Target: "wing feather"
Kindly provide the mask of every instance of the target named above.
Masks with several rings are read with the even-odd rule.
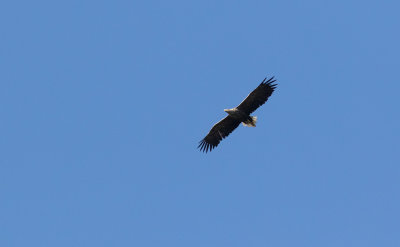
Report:
[[[276,80],[275,81],[273,76],[269,79],[265,78],[258,87],[249,94],[237,107],[238,109],[243,111],[248,114],[250,114],[256,110],[259,107],[265,103],[275,90],[277,84],[273,84]]]
[[[236,120],[228,115],[228,116],[221,120],[213,126],[207,136],[200,141],[198,147],[201,151],[206,152],[210,151],[216,147],[217,147],[221,140],[228,136],[231,132],[239,126],[240,122]]]

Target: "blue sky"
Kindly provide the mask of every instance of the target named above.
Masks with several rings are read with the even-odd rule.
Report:
[[[0,43],[0,106],[2,137],[0,141],[0,246],[138,246],[142,247],[169,246],[273,246],[277,247],[296,246],[400,246],[400,162],[399,71],[400,43],[398,1],[120,1],[11,1],[0,3],[1,36]],[[267,76],[276,75],[279,86],[266,105],[257,110],[258,124],[256,128],[240,127],[210,153],[204,155],[195,148],[214,123],[226,116],[222,109],[234,107]]]

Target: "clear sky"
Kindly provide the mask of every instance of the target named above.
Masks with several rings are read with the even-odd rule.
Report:
[[[23,1],[3,1],[0,5],[0,128],[0,247],[73,247],[104,246],[171,247],[272,246],[277,247],[400,246],[400,99],[400,62],[399,1],[316,1],[119,1]],[[213,125],[227,114],[222,109],[234,107],[268,75],[277,77],[278,88],[267,103],[256,111],[259,125],[255,128],[240,127],[209,154],[200,153],[196,146]]]

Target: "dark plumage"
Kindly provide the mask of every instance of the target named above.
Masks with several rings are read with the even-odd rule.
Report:
[[[206,152],[210,151],[216,147],[217,147],[221,140],[226,137],[242,123],[246,126],[255,127],[257,118],[249,115],[259,107],[265,103],[275,90],[277,84],[272,84],[276,81],[273,77],[268,80],[264,79],[259,86],[248,95],[237,107],[230,109],[223,110],[228,113],[228,116],[221,120],[213,126],[205,138],[201,140],[198,147],[201,151]]]

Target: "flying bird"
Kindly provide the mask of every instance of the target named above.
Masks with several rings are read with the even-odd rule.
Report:
[[[255,116],[251,116],[249,115],[259,107],[265,103],[272,94],[276,88],[277,84],[272,84],[276,81],[273,77],[269,79],[265,78],[258,87],[249,94],[237,107],[230,109],[223,109],[228,115],[213,126],[209,132],[206,137],[201,140],[198,147],[202,151],[206,153],[217,147],[221,140],[226,137],[241,124],[242,122],[244,126],[251,127],[256,127],[257,117]]]

